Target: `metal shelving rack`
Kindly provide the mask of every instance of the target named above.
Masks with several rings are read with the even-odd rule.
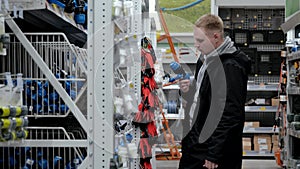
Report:
[[[300,132],[294,123],[299,123],[298,119],[293,117],[300,114],[296,108],[299,103],[297,100],[300,94],[299,90],[299,86],[296,81],[297,72],[297,68],[294,64],[300,61],[300,57],[298,47],[299,38],[296,34],[297,25],[299,24],[298,19],[300,15],[299,5],[299,1],[286,1],[286,14],[285,23],[281,25],[282,29],[286,33],[287,37],[286,46],[286,55],[287,75],[287,86],[286,93],[287,109],[285,114],[284,114],[282,122],[283,122],[282,129],[284,134],[283,137],[284,137],[283,148],[281,152],[281,159],[284,167],[291,169],[298,169],[300,166],[300,161],[298,148],[300,145]]]
[[[286,58],[287,72],[287,107],[286,114],[284,114],[283,124],[282,129],[284,131],[285,135],[283,135],[284,139],[284,147],[282,151],[282,155],[281,159],[285,168],[294,169],[295,169],[299,168],[300,164],[299,154],[297,150],[296,151],[297,148],[300,144],[300,132],[299,128],[295,128],[293,123],[298,123],[300,122],[293,118],[293,117],[299,114],[295,107],[299,104],[296,100],[299,96],[300,94],[300,90],[299,85],[296,84],[295,80],[296,72],[295,72],[297,68],[294,67],[294,62],[299,62],[300,60],[300,56],[298,51],[292,52],[291,51],[292,46],[287,45],[287,54]],[[291,32],[287,32],[288,36],[291,36]],[[294,40],[293,37],[292,40]]]
[[[73,130],[73,132],[69,133],[62,127],[53,128],[49,127],[28,127],[29,133],[28,138],[24,140],[19,140],[4,142],[0,143],[1,149],[4,157],[9,157],[12,151],[17,152],[24,148],[26,149],[30,148],[30,155],[20,156],[15,163],[21,167],[21,160],[23,165],[30,163],[30,166],[38,168],[38,163],[37,158],[41,158],[38,154],[43,154],[47,161],[51,161],[49,154],[63,156],[62,165],[66,166],[68,162],[72,162],[75,158],[79,158],[78,165],[82,162],[82,168],[87,168],[85,164],[87,160],[86,155],[88,144],[86,136],[87,126],[87,119],[69,95],[61,83],[62,79],[58,80],[55,76],[56,69],[61,66],[67,68],[79,70],[77,64],[72,66],[72,61],[68,60],[71,65],[68,66],[63,64],[62,60],[66,61],[72,57],[78,56],[78,50],[84,52],[84,50],[78,49],[75,53],[75,48],[71,45],[63,34],[24,34],[15,22],[13,18],[12,19],[5,9],[3,12],[6,23],[13,32],[11,39],[9,51],[15,51],[6,56],[1,56],[1,63],[5,64],[4,60],[7,60],[8,65],[3,65],[1,70],[16,71],[33,71],[31,72],[22,72],[28,79],[25,80],[47,80],[53,87],[78,121],[82,127],[77,126],[80,131]],[[38,10],[45,7],[45,2],[40,0],[24,1],[16,1],[10,2],[10,8],[17,4],[24,7],[22,10]],[[59,117],[59,115],[55,114],[50,115],[47,113],[37,115],[31,114],[28,116],[43,117]],[[86,69],[82,64],[80,69],[86,73]],[[27,158],[36,158],[36,161],[27,161]],[[63,58],[64,54],[70,53],[69,58]],[[59,114],[67,117],[67,111]],[[29,6],[31,7],[27,9],[27,5],[32,3],[36,5]],[[16,58],[23,55],[23,61]],[[74,133],[80,133],[80,137],[76,137]],[[54,167],[54,163],[50,164],[46,167]],[[57,63],[50,63],[52,58]],[[1,168],[7,168],[5,163]],[[67,158],[66,154],[70,153]],[[69,70],[71,73],[73,70]]]
[[[114,54],[112,49],[114,48],[114,39],[112,15],[111,10],[106,10],[112,8],[112,1],[108,0],[100,3],[98,2],[92,2],[92,8],[89,9],[89,20],[88,35],[89,63],[89,82],[91,82],[88,87],[89,96],[88,101],[89,108],[88,112],[93,112],[93,114],[88,115],[88,119],[93,120],[89,123],[90,141],[90,152],[87,154],[90,154],[92,158],[89,167],[92,163],[95,166],[102,166],[102,168],[109,168],[109,161],[113,156],[115,142],[110,141],[115,138],[113,126],[113,98],[114,94],[111,88],[113,85],[114,59]],[[117,37],[124,40],[128,38],[132,40],[129,42],[139,50],[138,43],[141,38],[143,31],[141,1],[137,0],[133,0],[133,15],[129,17],[132,19],[129,25],[127,34],[121,34],[125,37]],[[137,96],[140,96],[140,63],[136,59],[132,66],[127,69],[127,79],[132,80],[133,88]],[[131,160],[131,168],[139,168],[137,160]],[[133,133],[134,140],[139,137],[138,131],[134,128]],[[101,57],[96,55],[99,51],[101,48]],[[98,16],[102,16],[100,20],[96,19]],[[96,160],[99,159],[103,159],[103,155],[105,160]],[[98,89],[103,89],[99,93]],[[102,123],[94,123],[99,121]],[[94,91],[98,91],[95,94]]]
[[[58,31],[64,33],[68,38],[71,43],[77,46],[82,47],[86,44],[87,38],[87,30],[81,25],[76,23],[74,19],[74,13],[68,13],[64,12],[64,9],[55,4],[51,4],[46,0],[36,0],[40,2],[35,2],[36,5],[42,2],[43,6],[41,8],[37,8],[33,10],[24,10],[23,14],[24,20],[16,20],[17,23],[22,26],[22,28],[29,32],[40,32],[40,30],[49,32]]]
[[[88,123],[87,127],[88,139],[88,155],[89,157],[86,164],[87,168],[93,168],[97,167],[102,168],[109,168],[110,164],[110,159],[112,159],[114,150],[113,151],[114,142],[112,141],[114,137],[114,130],[112,129],[113,123],[113,95],[111,88],[113,85],[113,36],[112,29],[113,31],[112,16],[112,1],[108,0],[105,0],[100,2],[96,1],[89,1],[88,18],[88,39],[87,43],[88,49],[88,89],[87,93],[88,97]]]
[[[72,30],[76,30],[75,34],[69,33],[67,36],[77,42],[78,39],[81,47],[85,43],[87,50],[83,49],[71,44],[63,34],[55,34],[55,36],[62,36],[65,42],[55,42],[54,37],[52,42],[42,42],[36,46],[29,36],[38,36],[38,34],[24,34],[13,19],[7,16],[6,21],[16,38],[23,48],[24,53],[17,53],[21,55],[26,53],[26,58],[32,58],[31,62],[36,64],[42,77],[33,77],[39,80],[48,80],[70,110],[59,114],[63,117],[69,116],[70,111],[81,126],[77,130],[73,130],[69,133],[62,127],[55,128],[47,127],[29,127],[29,138],[24,140],[8,142],[1,142],[0,145],[3,149],[16,147],[18,149],[29,147],[45,149],[45,154],[50,154],[60,148],[67,149],[67,152],[71,152],[70,159],[64,159],[69,161],[76,157],[80,158],[80,164],[77,168],[110,168],[114,153],[115,139],[113,124],[113,114],[114,110],[113,99],[114,94],[112,88],[114,84],[114,29],[114,23],[112,20],[112,8],[113,4],[112,0],[94,1],[92,0],[88,2],[88,31],[83,30],[69,20],[57,14],[55,10],[46,2],[46,10],[45,7],[45,0],[31,0],[40,4],[39,8],[31,8],[28,12],[24,7],[25,13],[35,15],[41,14],[41,11],[48,13],[50,18],[44,18],[49,22],[53,23],[52,13],[61,18],[58,21],[64,20]],[[61,81],[66,81],[66,79],[58,79],[52,69],[51,65],[45,61],[48,58],[43,53],[47,45],[55,51],[60,43],[65,43],[62,54],[54,53],[60,56],[67,53],[71,56],[76,56],[76,69],[80,70],[87,78],[81,79],[76,75],[77,80],[87,82],[83,88],[87,91],[87,108],[86,113],[79,109],[76,103],[76,99],[71,98],[61,84]],[[135,38],[134,44],[138,47],[140,38],[143,34],[142,13],[142,2],[139,0],[133,0],[133,15],[131,17],[130,31],[127,35]],[[128,75],[131,79],[137,96],[140,96],[140,74],[140,62],[136,61],[128,71]],[[38,115],[32,113],[32,117],[48,117],[57,118],[57,114],[46,113]],[[131,168],[139,168],[137,160],[131,160]],[[140,137],[138,131],[134,131],[134,138]],[[27,4],[30,1],[14,1]],[[78,92],[77,98],[84,94]],[[58,63],[63,64],[62,59]],[[61,26],[58,22],[57,27]],[[12,6],[15,4],[8,4]],[[53,167],[52,165],[47,167]]]
[[[6,168],[10,169],[17,168],[24,168],[24,162],[27,167],[37,168],[41,167],[48,168],[63,168],[66,166],[71,166],[72,161],[77,158],[78,162],[78,166],[80,161],[82,161],[86,153],[86,147],[81,147],[78,143],[74,142],[74,137],[73,133],[68,133],[64,128],[60,127],[26,127],[30,134],[27,141],[23,143],[2,143],[0,149],[1,151],[0,156],[3,161],[7,160],[13,157],[14,159],[15,167],[8,166],[7,163],[2,163],[0,166],[2,168]],[[58,141],[60,144],[49,146]],[[81,139],[87,139],[82,137]],[[57,160],[55,163],[55,157]],[[50,158],[53,157],[53,159]]]

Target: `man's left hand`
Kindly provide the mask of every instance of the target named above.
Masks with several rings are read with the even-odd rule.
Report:
[[[205,164],[202,166],[207,168],[210,169],[214,169],[218,168],[218,164],[212,162],[207,160],[205,160]]]

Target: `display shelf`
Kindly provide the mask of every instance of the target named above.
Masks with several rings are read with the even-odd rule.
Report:
[[[161,153],[170,152],[170,148],[167,147],[169,146],[165,143],[166,144],[155,144],[152,148],[153,154],[159,154]],[[179,147],[180,143],[179,141],[175,141],[175,142],[178,147],[176,147],[180,150],[178,151],[181,152],[181,147],[180,145]]]
[[[151,160],[154,162],[152,162],[153,166],[152,165],[153,169],[162,168],[178,168],[180,160],[179,159],[173,160],[162,160],[155,159]]]
[[[265,51],[265,52],[269,51],[273,52],[275,51],[280,52],[283,47],[284,49],[284,45],[272,44],[251,44],[250,43],[249,48],[256,48],[258,52],[259,51]]]
[[[275,131],[274,132],[273,127],[259,127],[257,128],[244,128],[243,133],[246,134],[271,134],[275,133],[277,134],[279,133],[279,129],[277,127]]]
[[[278,91],[278,84],[273,84],[271,85],[247,85],[247,91]]]
[[[300,58],[300,51],[295,51],[297,52],[292,52],[287,54],[286,60],[287,70],[287,86],[286,90],[287,96],[286,94],[287,100],[286,98],[287,103],[286,118],[285,120],[289,121],[282,127],[283,131],[287,134],[281,136],[284,138],[284,142],[280,144],[284,144],[284,147],[282,151],[283,152],[283,164],[289,168],[295,169],[298,168],[297,165],[297,161],[294,161],[293,158],[299,156],[299,154],[297,150],[299,146],[300,131],[296,130],[292,127],[293,119],[292,120],[287,117],[289,117],[288,115],[295,111],[297,106],[297,102],[295,102],[296,98],[299,97],[300,93],[300,86],[299,86],[295,83],[298,72],[298,69],[294,69],[296,68],[294,64],[299,62]],[[287,42],[286,46],[288,51],[290,51],[293,47],[294,49],[294,45],[289,45]]]
[[[164,86],[163,89],[166,90],[179,90],[180,88],[178,84],[172,84],[174,85]]]
[[[74,134],[66,130],[62,127],[27,127],[28,133],[28,138],[23,140],[17,140],[5,142],[0,142],[0,149],[2,160],[0,164],[0,168],[24,168],[24,169],[29,167],[32,168],[41,168],[41,162],[49,161],[46,166],[42,167],[47,169],[54,168],[63,168],[58,166],[57,163],[51,163],[50,160],[56,157],[61,157],[60,161],[65,168],[68,168],[66,164],[76,159],[81,161],[86,158],[86,149],[88,144],[85,136],[79,139],[75,139]],[[44,160],[37,159],[37,154],[44,155]],[[12,163],[5,157],[9,157],[15,161]],[[24,163],[32,160],[33,163]],[[55,151],[55,155],[53,154]]]
[[[275,112],[279,109],[278,108],[277,106],[245,106],[245,112]]]
[[[4,0],[4,2],[0,1],[0,5],[2,4],[8,11],[12,11],[16,8],[15,7],[19,8],[23,10],[32,10],[41,9],[45,7],[45,1],[47,0],[8,0],[10,1],[6,3]],[[1,9],[0,12],[1,14]]]
[[[47,1],[46,5],[46,9],[47,9],[55,14],[59,17],[61,17],[64,21],[69,23],[73,25],[75,27],[77,27],[80,29],[83,29],[77,26],[77,24],[75,23],[74,16],[73,14],[69,14],[64,12],[63,9],[54,4],[49,4]]]
[[[170,152],[170,149],[168,148],[163,147],[165,148],[158,148],[157,145],[154,149],[154,150],[157,154],[166,152]]]
[[[182,114],[165,114],[165,118],[171,120],[176,120],[180,119],[183,120],[185,116],[184,117],[184,113],[180,113]],[[163,118],[162,115],[159,115],[160,118]]]
[[[52,5],[47,2],[43,9],[29,10],[24,11],[24,19],[16,19],[16,22],[24,32],[63,32],[68,37],[69,41],[77,46],[82,47],[84,46],[87,40],[87,32],[83,27],[83,26],[75,23],[73,16],[73,14],[69,14],[64,12],[63,10],[58,7],[54,5]]]
[[[266,85],[254,85],[250,84],[252,85],[247,85],[247,91],[278,91],[278,84]],[[174,89],[174,90],[178,89],[176,90],[180,89],[178,84],[173,84],[175,85],[171,85],[163,87],[163,89],[167,90],[169,89]],[[300,91],[300,88],[299,89]]]
[[[298,60],[300,59],[300,51],[296,51],[298,52],[295,52],[288,54],[287,59],[287,61],[291,61]]]
[[[300,87],[292,86],[288,86],[287,90],[288,92],[288,94],[293,95],[300,95]]]
[[[28,138],[20,140],[16,140],[5,142],[0,142],[0,147],[11,146],[15,146],[24,147],[28,146],[45,147],[49,147],[53,146],[58,147],[77,147],[75,146],[82,147],[87,147],[87,140],[86,142],[84,135],[82,138],[75,140],[77,139],[72,139],[71,136],[72,133],[67,131],[64,127],[26,127],[26,130],[28,130]]]
[[[253,158],[251,157],[260,158],[272,158],[273,160],[274,156],[274,153],[267,152],[251,151],[243,151],[243,157],[246,158],[251,158],[249,157]]]
[[[180,63],[189,64],[195,64],[197,62],[197,58],[194,53],[189,53],[191,54],[183,55],[179,55],[179,57]],[[162,57],[162,63],[164,64],[168,64],[174,61],[174,60],[173,56],[169,55],[165,55],[163,56]]]
[[[196,55],[196,50],[193,44],[194,44],[194,40],[193,35],[192,33],[170,33],[170,35],[174,44],[176,53],[177,53],[180,63],[187,64],[194,64],[196,63],[198,58]],[[166,38],[158,43],[158,50],[162,51],[162,61],[164,64],[168,64],[174,61],[174,59],[172,55],[173,54],[169,52],[170,48],[167,40]]]
[[[179,163],[179,159],[171,159],[173,158],[165,159],[157,159],[156,156],[158,155],[162,156],[161,155],[165,153],[169,153],[171,149],[167,148],[167,144],[155,144],[152,148],[152,167],[153,169],[160,168],[178,168]],[[178,148],[179,152],[181,152],[181,148],[179,146]],[[180,143],[178,142],[177,144],[179,145]]]
[[[300,139],[300,129],[299,131],[291,129],[288,129],[288,133],[289,135]]]

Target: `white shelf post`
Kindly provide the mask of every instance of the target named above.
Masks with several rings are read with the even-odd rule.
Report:
[[[87,134],[89,143],[88,148],[88,163],[87,161],[88,168],[103,168],[107,169],[110,168],[110,159],[113,158],[113,147],[114,143],[113,140],[114,136],[113,123],[113,92],[112,88],[113,84],[113,33],[114,28],[112,22],[112,0],[90,0],[88,7],[88,40],[87,44],[88,52],[88,118],[88,130]]]

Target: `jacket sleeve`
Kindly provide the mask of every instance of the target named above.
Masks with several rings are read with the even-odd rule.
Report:
[[[196,85],[198,74],[198,73],[200,69],[203,64],[203,61],[202,63],[200,56],[197,61],[196,68],[195,72],[194,79],[192,82],[188,92],[184,93],[181,94],[183,98],[187,103],[187,105],[188,109],[191,105],[193,101],[196,90],[196,87],[197,83]]]
[[[244,100],[242,95],[244,94],[243,90],[245,90],[245,83],[243,83],[243,76],[246,76],[240,68],[236,66],[230,65],[224,65],[224,69],[226,76],[226,87],[227,92],[225,106],[221,119],[216,129],[209,140],[208,145],[208,149],[207,160],[212,161],[210,162],[218,163],[220,158],[222,157],[222,151],[225,145],[226,140],[230,138],[227,137],[235,137],[232,133],[239,132],[235,130],[240,130],[241,126],[244,122],[244,118],[243,114],[244,110]]]
[[[203,64],[203,61],[202,63],[200,56],[197,61],[196,68],[195,72],[194,79],[191,84],[188,92],[184,93],[182,91],[181,95],[183,99],[187,102],[187,104],[186,108],[189,109],[193,101],[195,92],[196,92],[196,84],[198,73],[200,69]]]
[[[183,128],[183,136],[186,136],[187,134],[190,130],[190,118],[189,114],[192,103],[193,103],[194,97],[196,90],[196,86],[197,76],[200,69],[203,63],[202,62],[199,57],[198,61],[197,61],[195,73],[194,79],[191,84],[188,92],[185,93],[181,92],[180,94],[182,97],[182,102],[184,106],[185,118],[182,122]]]

